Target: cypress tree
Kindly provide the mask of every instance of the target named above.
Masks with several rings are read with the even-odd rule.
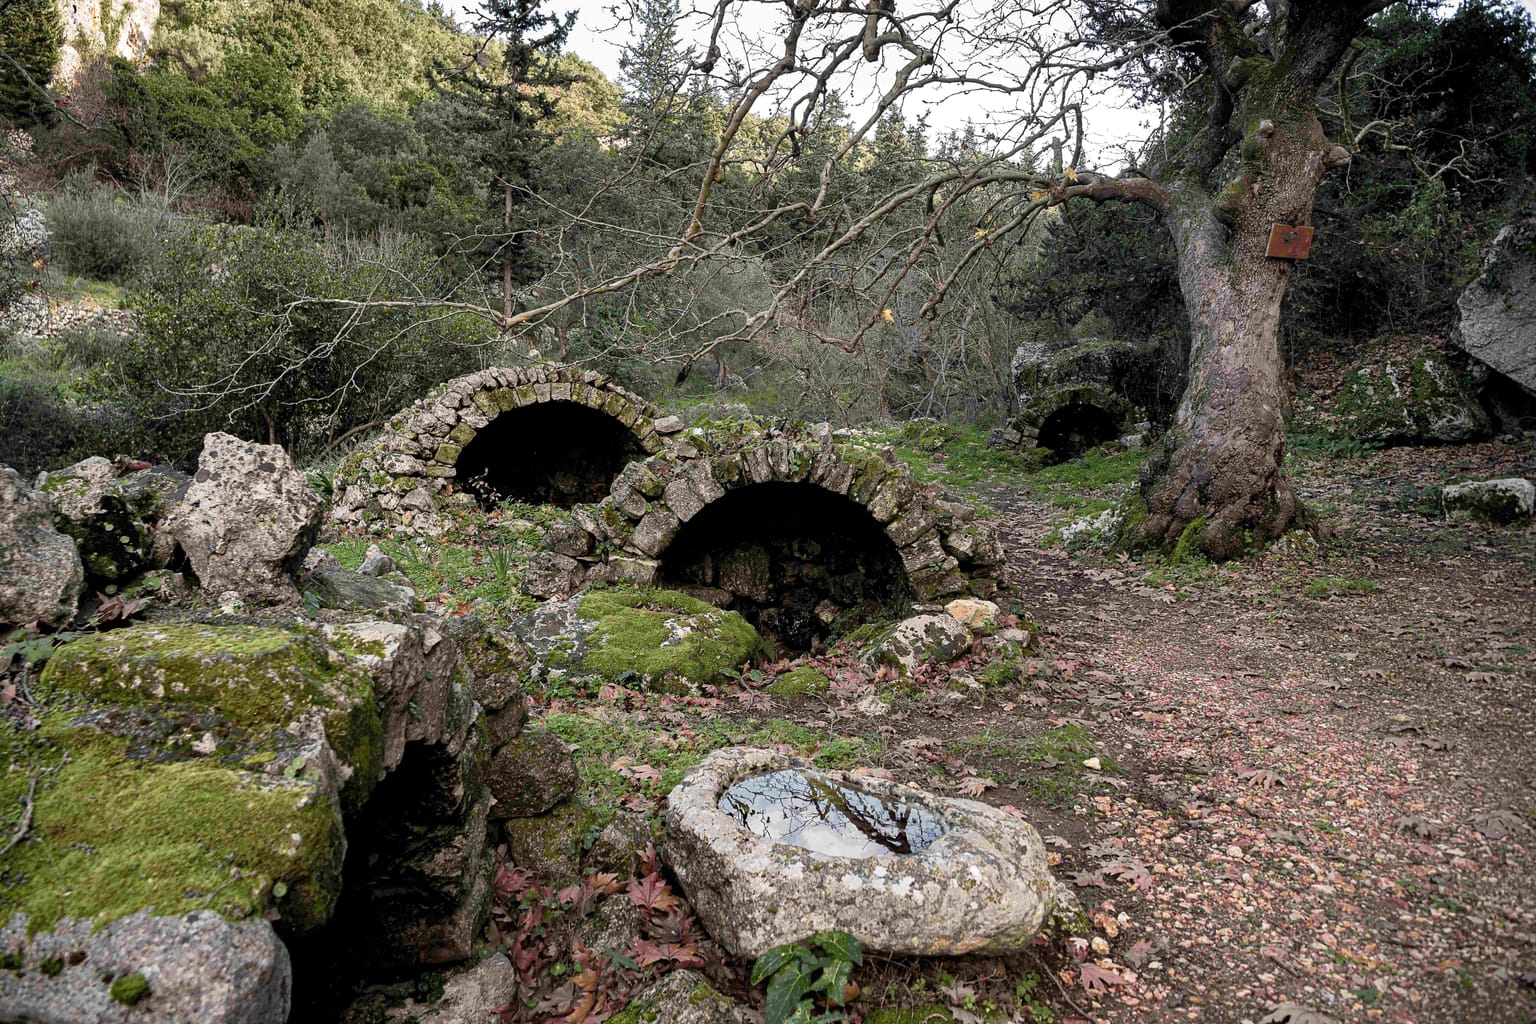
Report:
[[[53,105],[45,90],[53,74],[63,39],[61,19],[54,0],[0,0],[0,121],[13,127],[28,128],[50,122],[54,116]]]

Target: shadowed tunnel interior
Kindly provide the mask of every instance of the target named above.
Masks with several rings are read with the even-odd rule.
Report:
[[[481,430],[459,455],[457,466],[459,483],[487,507],[506,501],[570,506],[599,501],[607,494],[615,476],[629,462],[647,454],[632,432],[612,416],[570,401],[553,401],[521,407],[502,414]]]
[[[685,525],[663,555],[660,576],[662,585],[688,591],[721,607],[738,611],[784,652],[809,651],[828,636],[866,620],[901,616],[913,600],[899,553],[878,522],[857,501],[804,483],[763,483],[736,490],[709,505]]]
[[[1052,450],[1059,462],[1075,458],[1095,447],[1120,437],[1119,419],[1095,404],[1073,402],[1066,405],[1047,416],[1040,428],[1037,440],[1038,446]]]

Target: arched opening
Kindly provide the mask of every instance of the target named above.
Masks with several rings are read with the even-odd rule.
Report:
[[[1082,402],[1070,402],[1048,415],[1040,427],[1037,440],[1038,446],[1052,450],[1058,462],[1074,459],[1097,446],[1120,437],[1120,420],[1098,405]]]
[[[508,501],[566,506],[600,501],[607,494],[614,479],[627,463],[648,454],[634,434],[622,422],[603,412],[571,401],[553,401],[519,407],[504,413],[482,428],[460,453],[455,466],[461,485],[487,507]]]
[[[900,554],[881,526],[863,506],[846,497],[806,483],[764,483],[741,488],[708,505],[686,524],[662,556],[659,578],[662,585],[692,593],[719,606],[739,612],[784,653],[803,652],[859,622],[902,615],[913,600]]]
[[[339,1021],[352,1003],[370,987],[420,976],[425,966],[464,958],[471,950],[445,947],[445,937],[467,931],[460,920],[477,876],[490,874],[480,852],[484,846],[470,826],[485,810],[468,804],[464,782],[465,765],[441,744],[408,743],[401,763],[381,780],[362,807],[347,814],[342,890],[330,922],[312,935],[289,941],[295,971],[292,1020]]]

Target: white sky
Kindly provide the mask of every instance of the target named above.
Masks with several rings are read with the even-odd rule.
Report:
[[[615,82],[619,76],[619,55],[630,37],[630,26],[619,21],[613,9],[626,7],[624,0],[548,0],[547,9],[558,12],[577,11],[577,21],[565,49],[594,64]],[[1103,167],[1119,163],[1118,150],[1129,140],[1145,138],[1156,112],[1127,109],[1125,104],[1107,98],[1087,119],[1086,133],[1091,165]],[[940,130],[962,126],[974,112],[952,98],[946,102],[932,104],[931,125]],[[466,13],[479,8],[478,0],[444,0],[448,9]],[[910,104],[904,109],[909,119],[921,114],[929,104]],[[1536,0],[1521,0],[1521,5],[1536,18]],[[776,16],[783,8],[777,4],[765,4],[764,8]],[[844,97],[856,111],[858,106],[856,99]],[[943,99],[942,94],[934,93],[934,101]],[[1446,6],[1453,9],[1454,3],[1447,0]]]

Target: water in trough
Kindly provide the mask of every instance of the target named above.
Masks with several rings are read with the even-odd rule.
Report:
[[[920,804],[890,799],[840,783],[816,773],[787,769],[743,778],[726,789],[719,798],[718,808],[757,837],[830,855],[850,858],[903,856],[920,853],[948,830],[943,817]]]

